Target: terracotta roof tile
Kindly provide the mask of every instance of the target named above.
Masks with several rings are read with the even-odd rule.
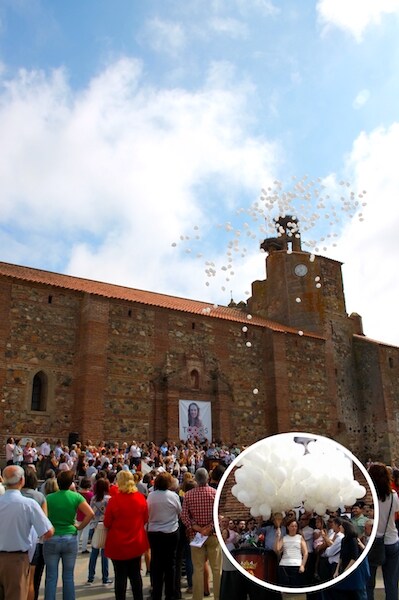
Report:
[[[277,332],[297,334],[298,329],[286,326],[270,320],[254,315],[249,320],[246,312],[239,309],[216,305],[201,301],[188,299],[111,284],[38,269],[0,262],[0,275],[11,278],[28,282],[41,284],[105,297],[133,302],[187,313],[200,315],[267,328]],[[311,332],[304,331],[304,336],[320,339],[324,338]]]

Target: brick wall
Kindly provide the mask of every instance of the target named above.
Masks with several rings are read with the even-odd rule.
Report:
[[[127,441],[136,438],[159,442],[164,438],[178,440],[178,403],[180,399],[212,402],[213,437],[246,445],[276,432],[299,431],[328,435],[340,441],[362,459],[381,457],[388,461],[398,452],[398,432],[399,349],[373,343],[360,336],[352,337],[352,323],[342,313],[341,299],[332,311],[324,339],[269,329],[248,323],[248,332],[243,332],[241,323],[67,290],[49,286],[2,278],[0,282],[0,412],[3,440],[9,435],[29,435],[40,441],[45,436],[67,440],[69,432],[78,432],[80,439]],[[48,374],[49,397],[47,411],[30,411],[32,379],[39,370]],[[189,375],[194,368],[199,374],[199,386],[195,387]]]

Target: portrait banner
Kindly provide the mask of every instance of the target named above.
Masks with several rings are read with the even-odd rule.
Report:
[[[179,403],[179,435],[181,440],[185,441],[189,439],[198,439],[201,441],[207,440],[212,441],[212,435],[211,402],[180,400]]]

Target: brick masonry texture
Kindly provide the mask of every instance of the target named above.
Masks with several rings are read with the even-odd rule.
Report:
[[[0,263],[0,425],[4,443],[7,435],[30,436],[39,442],[45,437],[67,441],[70,433],[76,432],[81,440],[115,441],[179,439],[178,411],[179,399],[212,402],[213,438],[247,445],[277,432],[298,431],[327,435],[342,443],[364,461],[370,456],[390,462],[399,457],[399,349],[369,339],[362,334],[360,316],[346,314],[340,263],[323,257],[309,262],[309,253],[277,251],[269,255],[266,262],[267,279],[252,284],[252,296],[242,311],[235,307],[222,307],[93,282]],[[33,378],[41,371],[46,381],[44,410],[31,410]],[[307,264],[308,273],[299,278],[294,270],[297,263]],[[322,288],[316,288],[315,277],[320,277]]]

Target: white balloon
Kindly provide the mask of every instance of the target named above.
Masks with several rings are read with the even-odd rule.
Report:
[[[281,485],[287,478],[287,472],[285,468],[281,466],[277,466],[277,467],[274,472],[274,475],[275,481]]]
[[[260,509],[259,511],[259,506],[255,505],[250,510],[251,517],[252,516],[256,518],[260,516],[262,516],[261,513]]]
[[[234,485],[233,485],[231,489],[231,492],[236,498],[239,491],[240,491],[240,487],[236,484]]]
[[[242,503],[246,503],[245,504],[249,502],[249,497],[248,493],[244,490],[240,490],[237,495],[237,499]]]
[[[265,474],[263,478],[263,480],[260,486],[259,487],[261,488],[262,492],[268,496],[274,495],[276,492],[276,486],[272,480]]]
[[[237,484],[241,484],[246,482],[248,479],[248,475],[247,470],[244,469],[246,468],[240,468],[235,471],[235,477]]]
[[[322,516],[325,514],[326,510],[326,506],[320,503],[317,503],[314,507],[314,512],[316,512],[316,514]]]
[[[271,514],[271,506],[265,503],[262,503],[259,507],[259,511],[261,512],[261,516],[266,520],[270,518]]]
[[[365,487],[361,485],[360,485],[356,487],[357,500],[358,499],[362,498],[366,495],[367,491]]]

